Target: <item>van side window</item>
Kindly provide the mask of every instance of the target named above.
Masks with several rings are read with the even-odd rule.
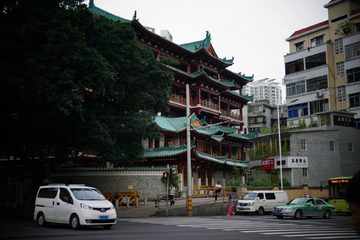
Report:
[[[258,192],[257,197],[259,197],[259,199],[264,199],[264,197],[263,193],[259,193]]]
[[[45,198],[54,199],[56,197],[58,190],[58,188],[41,188],[38,194],[38,198]]]
[[[70,194],[67,189],[61,188],[60,189],[60,199],[65,202],[69,202],[68,203],[72,202],[72,198],[71,198]]]
[[[274,193],[265,193],[265,196],[267,200],[275,200],[276,198]]]

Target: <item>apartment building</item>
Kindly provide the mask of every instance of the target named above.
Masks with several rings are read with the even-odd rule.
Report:
[[[286,74],[284,80],[286,87],[286,99],[288,103],[288,120],[292,120],[296,123],[301,119],[305,120],[309,125],[310,115],[313,119],[318,120],[318,114],[330,111],[345,111],[354,113],[355,122],[354,127],[360,130],[360,1],[356,0],[332,0],[324,6],[328,11],[328,19],[321,22],[296,31],[288,38],[285,40],[289,42],[289,53],[284,56]]]
[[[251,96],[252,95],[254,99],[254,101],[258,100],[262,100],[265,99],[269,101],[269,104],[274,105],[279,104],[281,103],[282,95],[281,84],[274,79],[265,78],[265,79],[256,80],[247,84],[243,87],[243,94]]]

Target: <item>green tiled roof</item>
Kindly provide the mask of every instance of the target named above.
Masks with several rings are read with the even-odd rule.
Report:
[[[222,135],[212,135],[211,138],[219,142],[221,142],[224,138],[224,133],[220,134]]]
[[[234,133],[228,134],[228,136],[234,137],[242,139],[252,139],[258,137],[258,133],[257,132],[253,132],[253,133],[246,134],[242,134]]]
[[[212,81],[220,84],[227,87],[231,87],[235,85],[234,84],[235,80],[229,82],[225,81],[221,81],[212,77],[211,77],[202,69],[193,73],[188,73],[177,68],[169,65],[166,65],[166,67],[170,69],[178,72],[193,78],[195,78],[204,73],[205,74],[206,74],[208,78]]]
[[[226,92],[233,94],[233,95],[238,96],[242,98],[244,98],[250,101],[254,100],[253,99],[253,95],[250,96],[246,95],[239,94],[235,92],[230,90],[226,90]]]
[[[246,162],[240,161],[242,162],[230,160],[227,158],[228,154],[227,154],[224,156],[219,156],[221,157],[215,156],[211,156],[213,155],[208,154],[198,151],[196,151],[196,154],[200,157],[207,160],[218,163],[223,164],[225,164],[231,166],[244,167],[248,167],[249,163],[249,161],[244,161]]]
[[[155,119],[155,123],[162,129],[167,131],[179,133],[180,132],[186,130],[186,117],[170,118],[162,116],[157,116]],[[194,112],[190,117],[190,124],[192,124],[195,120],[199,120]]]
[[[145,158],[153,158],[166,157],[170,157],[174,156],[187,152],[187,145],[182,145],[180,146],[167,147],[157,148],[149,148],[145,150],[144,155]],[[191,148],[194,148],[195,146],[194,142],[193,144],[192,142]]]
[[[130,20],[125,19],[110,13],[103,10],[99,8],[94,5],[94,0],[90,0],[89,5],[89,11],[96,15],[103,16],[110,19],[114,21],[126,22],[130,22]],[[135,18],[135,15],[134,16]]]
[[[253,73],[252,76],[245,76],[245,74],[242,75],[240,71],[239,73],[236,74],[238,75],[246,79],[246,80],[253,81],[254,75]]]

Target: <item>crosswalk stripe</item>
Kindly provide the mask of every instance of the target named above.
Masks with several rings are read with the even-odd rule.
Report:
[[[323,231],[319,231],[314,229],[313,232],[313,233],[317,234],[318,233],[353,233],[353,232],[345,230],[343,231],[329,231],[327,230]],[[284,232],[274,232],[270,233],[263,233],[261,234],[268,235],[273,235],[280,234],[284,234]],[[303,233],[303,231],[297,232],[290,231],[289,234],[296,234]],[[311,231],[307,231],[307,233],[311,234]],[[298,230],[300,229],[295,229]]]
[[[305,238],[307,239],[311,239],[316,240],[327,239],[325,240],[330,239],[351,239],[356,240],[354,239],[358,240],[360,238],[356,237],[358,238],[354,238],[354,236],[328,236],[324,237],[315,237]]]
[[[303,234],[287,235],[283,235],[281,236],[290,237],[300,237],[315,236],[321,236],[336,235],[344,235],[342,234],[349,235],[354,235],[352,236],[356,235],[356,233],[352,233],[348,232],[350,233],[330,233],[314,234],[307,234],[309,233]]]

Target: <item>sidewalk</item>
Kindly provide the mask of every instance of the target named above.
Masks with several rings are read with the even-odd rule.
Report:
[[[127,209],[126,206],[122,206],[117,209],[117,218],[125,218],[150,217],[155,215],[159,216],[158,207],[155,207],[155,202],[147,202],[147,205],[144,204],[144,202],[140,202],[138,207],[133,206],[129,206]],[[193,210],[194,206],[203,205],[213,205],[215,202],[214,198],[192,198]],[[173,211],[180,208],[187,208],[187,199],[175,199],[175,205],[170,206],[170,200],[168,203],[168,211]],[[160,212],[166,211],[166,201],[162,200],[159,205]],[[227,200],[227,198],[219,197],[217,203],[218,204],[224,204]],[[234,201],[238,201],[235,198]]]

